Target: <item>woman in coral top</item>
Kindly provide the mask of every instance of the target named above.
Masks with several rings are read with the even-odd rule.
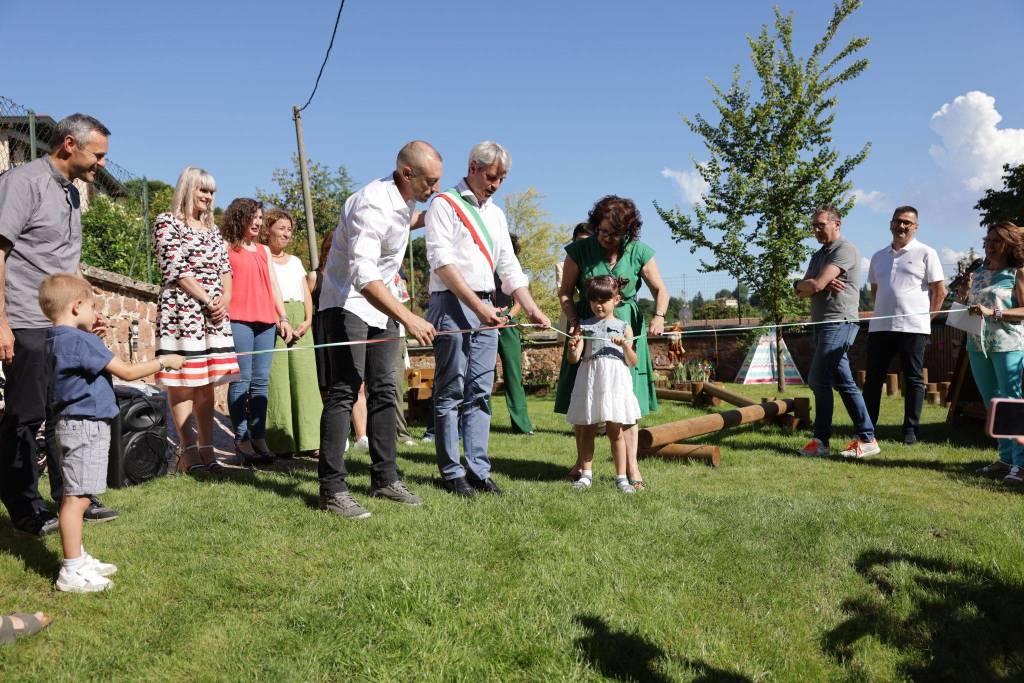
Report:
[[[226,245],[232,271],[232,295],[229,314],[240,373],[230,384],[228,392],[229,411],[234,430],[236,455],[227,464],[268,464],[275,457],[266,444],[265,433],[269,379],[276,334],[280,334],[286,344],[291,342],[293,334],[273,268],[269,249],[258,242],[262,221],[262,203],[254,199],[239,198],[232,201],[222,216],[220,229]]]

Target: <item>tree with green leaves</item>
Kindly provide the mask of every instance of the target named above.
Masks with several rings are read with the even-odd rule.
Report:
[[[154,268],[151,279],[147,271],[146,236],[151,227],[144,225],[143,217],[136,208],[128,206],[128,202],[114,199],[104,195],[97,195],[90,199],[87,210],[82,213],[82,246],[81,259],[85,263],[141,281],[159,283],[159,274]]]
[[[833,204],[844,213],[852,207],[850,173],[868,155],[869,143],[854,155],[842,157],[831,141],[837,103],[835,88],[861,74],[869,61],[852,57],[868,44],[866,38],[854,37],[831,56],[827,56],[841,24],[862,4],[859,0],[839,0],[824,34],[806,58],[796,55],[793,44],[793,15],[775,10],[774,32],[766,24],[756,37],[748,37],[752,63],[759,85],[759,94],[752,94],[749,84],[741,83],[739,65],[734,71],[730,87],[724,90],[712,82],[719,121],[715,124],[699,114],[683,121],[702,139],[711,159],[694,165],[708,187],[690,215],[656,206],[658,213],[669,226],[676,241],[690,243],[691,254],[702,248],[711,253],[711,259],[700,258],[700,272],[726,272],[748,287],[764,313],[765,321],[778,325],[802,309],[792,289],[792,274],[801,271],[810,249],[803,243],[810,235],[811,212],[817,206]],[[780,372],[778,391],[786,389]],[[776,326],[777,340],[782,331]]]
[[[1013,166],[1006,163],[1003,167],[1003,190],[990,189],[986,191],[985,196],[977,202],[974,208],[982,214],[980,224],[984,227],[989,227],[999,222],[1008,220],[1019,226],[1024,226],[1024,163]]]
[[[560,310],[555,283],[555,267],[564,244],[570,241],[570,231],[564,226],[560,227],[546,220],[548,214],[540,207],[543,196],[532,187],[522,192],[505,195],[504,208],[510,232],[518,236],[520,243],[519,261],[530,279],[531,294],[540,309],[552,319],[557,319]]]
[[[314,224],[318,248],[323,236],[337,227],[341,211],[345,201],[354,192],[353,182],[344,166],[340,166],[335,170],[311,160],[308,165],[308,172]],[[278,189],[272,192],[256,189],[256,197],[266,205],[284,209],[296,219],[291,252],[302,260],[308,267],[310,263],[304,202],[297,156],[292,156],[293,168],[276,168],[271,175]]]

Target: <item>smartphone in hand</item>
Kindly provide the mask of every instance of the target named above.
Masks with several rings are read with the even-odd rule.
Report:
[[[994,438],[1015,438],[1024,437],[1024,399],[995,398],[990,403],[987,426],[987,433]]]

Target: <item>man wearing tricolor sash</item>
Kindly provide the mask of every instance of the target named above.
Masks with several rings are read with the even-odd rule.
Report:
[[[500,277],[503,292],[513,297],[532,322],[547,327],[551,323],[537,306],[528,290],[528,279],[514,253],[504,212],[491,200],[510,170],[510,158],[503,146],[487,140],[476,145],[470,152],[468,174],[459,184],[432,199],[425,218],[427,256],[431,271],[429,287],[431,294],[427,317],[437,330],[475,330],[464,334],[439,334],[434,341],[435,375],[433,388],[436,457],[445,488],[454,494],[469,497],[480,491],[500,495],[500,488],[492,481],[488,447],[491,416],[488,401],[492,389],[497,350],[498,329],[478,329],[505,324],[493,305],[494,273]],[[459,448],[460,431],[466,463],[462,464]]]

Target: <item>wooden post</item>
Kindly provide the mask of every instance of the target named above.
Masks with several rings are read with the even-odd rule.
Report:
[[[771,418],[784,413],[792,412],[794,408],[794,399],[783,399],[775,401],[739,408],[641,429],[638,434],[639,448],[649,450],[664,446],[674,442],[726,429],[730,427]]]
[[[669,444],[660,448],[648,451],[642,451],[638,452],[638,457],[656,457],[675,460],[700,460],[713,467],[718,467],[720,463],[720,450],[718,446],[713,446],[693,444]]]
[[[692,402],[694,398],[692,392],[684,390],[677,390],[658,388],[656,392],[657,399]]]
[[[891,372],[887,377],[887,391],[889,396],[899,396],[899,375]]]
[[[943,405],[948,404],[949,400],[949,394],[951,382],[947,381],[937,383]]]
[[[810,397],[797,397],[794,401],[794,414],[799,420],[798,428],[807,428],[811,426],[811,418]]]
[[[857,370],[855,374],[855,379],[858,386],[863,389],[866,383],[866,370]]]
[[[726,389],[719,383],[706,383],[703,388],[703,393],[708,396],[719,399],[738,407],[757,405],[756,401],[740,394],[731,391]]]
[[[940,392],[936,391],[930,391],[926,394],[928,402],[932,405],[941,405],[941,397]]]
[[[926,385],[929,383],[928,374],[928,368],[924,367],[922,371],[922,377],[923,381]]]

